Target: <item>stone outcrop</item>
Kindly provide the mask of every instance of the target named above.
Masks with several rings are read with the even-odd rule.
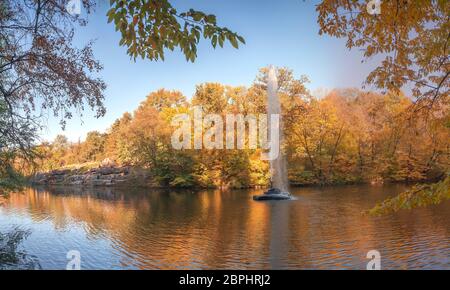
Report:
[[[138,185],[135,181],[146,182],[148,178],[148,174],[143,170],[133,169],[127,166],[123,167],[104,167],[94,168],[87,171],[76,170],[56,170],[49,172],[35,174],[31,179],[32,184],[39,185],[61,185],[104,186],[127,185],[133,184]]]

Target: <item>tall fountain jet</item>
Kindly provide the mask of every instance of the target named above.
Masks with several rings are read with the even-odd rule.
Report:
[[[285,156],[282,153],[281,146],[279,146],[280,151],[276,158],[270,161],[271,185],[270,189],[262,195],[254,196],[253,200],[276,200],[291,199],[288,189],[287,169]],[[267,139],[271,140],[271,117],[274,113],[279,115],[278,129],[279,143],[282,146],[284,139],[284,134],[282,128],[283,124],[281,112],[281,107],[278,95],[278,82],[276,69],[272,66],[270,66],[268,71],[267,96],[268,130],[269,138]]]

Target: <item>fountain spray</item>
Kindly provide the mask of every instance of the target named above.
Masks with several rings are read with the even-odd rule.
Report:
[[[288,192],[288,185],[287,172],[286,159],[280,147],[280,153],[277,158],[270,160],[271,188],[262,195],[252,197],[255,200],[269,200],[290,199],[290,195]],[[268,72],[267,95],[267,114],[270,116],[277,113],[279,116],[278,128],[279,144],[283,144],[284,138],[284,134],[282,128],[283,124],[281,112],[281,106],[278,94],[278,83],[276,70],[274,66],[270,66]],[[268,117],[268,129],[271,128],[271,118]],[[271,130],[269,129],[268,132],[270,141],[271,137],[270,134]]]

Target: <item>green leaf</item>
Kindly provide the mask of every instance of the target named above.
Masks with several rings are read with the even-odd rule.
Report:
[[[239,47],[238,43],[235,36],[234,35],[230,35],[229,38],[230,42],[234,48],[238,49]]]
[[[114,18],[115,9],[113,8],[112,8],[107,12],[108,20],[107,22],[109,23],[112,22],[112,21]]]
[[[169,0],[110,0],[110,8],[107,13],[108,22],[114,21],[116,31],[120,31],[122,38],[119,45],[126,45],[130,49],[128,54],[133,57],[140,57],[144,56],[150,59],[163,59],[163,52],[165,48],[172,50],[179,47],[188,61],[194,61],[197,56],[197,45],[202,38],[207,39],[211,39],[211,45],[216,49],[218,43],[222,48],[226,40],[230,41],[233,47],[238,48],[240,42],[244,42],[243,37],[237,38],[236,34],[225,27],[216,26],[216,16],[212,14],[207,15],[203,12],[192,9],[179,14],[171,5]],[[153,42],[143,41],[154,37],[157,49]],[[158,1],[158,8],[154,5]],[[230,39],[230,35],[235,35],[231,38]],[[188,21],[182,18],[188,18]]]

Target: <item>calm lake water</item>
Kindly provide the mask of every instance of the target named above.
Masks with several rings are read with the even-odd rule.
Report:
[[[422,269],[450,269],[450,202],[435,206],[378,217],[362,216],[361,212],[370,208],[377,202],[402,191],[406,187],[398,185],[380,186],[344,186],[324,188],[293,188],[292,193],[297,197],[297,201],[254,202],[251,195],[263,192],[245,190],[221,192],[159,191],[144,189],[79,189],[75,188],[29,189],[22,193],[13,193],[0,210],[0,233],[22,231],[28,234],[17,247],[17,251],[35,262],[33,266],[47,269],[65,269],[68,261],[67,252],[75,249],[81,253],[81,269],[229,269],[365,269],[368,261],[366,257],[367,252],[374,249],[381,253],[381,267],[385,269]]]

